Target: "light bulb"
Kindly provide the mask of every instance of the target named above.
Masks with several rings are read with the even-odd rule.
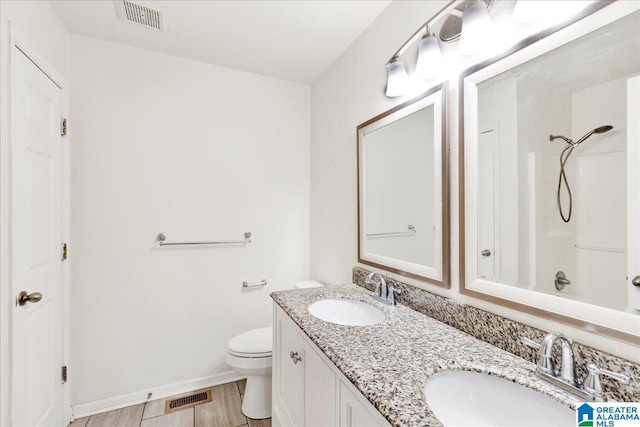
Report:
[[[478,1],[471,4],[463,11],[462,18],[462,27],[460,41],[457,51],[459,55],[473,55],[478,53],[485,48],[488,44],[492,42],[492,23],[490,18],[484,1]]]
[[[443,59],[437,38],[433,35],[429,35],[420,40],[418,51],[418,56],[416,68],[416,76],[423,79],[439,77],[442,76],[444,69]]]
[[[386,96],[391,97],[395,97],[404,95],[409,91],[410,85],[409,78],[405,67],[402,61],[401,61],[396,58],[387,65],[388,76],[386,92]]]

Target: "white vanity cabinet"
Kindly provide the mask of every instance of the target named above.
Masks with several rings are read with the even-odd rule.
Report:
[[[273,371],[274,391],[272,398],[275,411],[282,426],[328,426],[335,425],[336,417],[336,380],[335,375],[331,369],[310,346],[303,338],[299,329],[284,312],[279,312],[276,319]],[[275,413],[273,419],[276,419]]]
[[[363,404],[356,394],[352,393],[342,381],[340,387],[340,414],[339,425],[341,427],[362,427],[377,426],[381,425],[371,412],[369,408]]]
[[[272,424],[276,427],[298,427],[361,426],[372,427],[389,425],[382,415],[367,401],[309,338],[300,329],[278,305],[274,303],[274,327],[273,384],[272,403],[273,407]]]

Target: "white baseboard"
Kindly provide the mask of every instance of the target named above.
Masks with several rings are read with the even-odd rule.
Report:
[[[189,392],[195,390],[227,383],[239,380],[245,377],[234,371],[229,371],[214,375],[152,388],[80,404],[72,405],[73,419],[77,419],[112,410],[143,403],[149,400],[154,400]],[[151,399],[147,399],[148,393],[152,393]]]

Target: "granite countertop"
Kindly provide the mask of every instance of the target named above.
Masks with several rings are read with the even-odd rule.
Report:
[[[534,364],[402,305],[391,307],[375,301],[371,292],[357,285],[347,284],[308,289],[273,292],[271,296],[275,301],[391,424],[397,426],[442,426],[440,422],[427,405],[423,392],[427,379],[435,373],[447,370],[464,370],[482,372],[505,378],[545,394],[573,409],[580,401],[534,376]],[[380,324],[362,327],[346,326],[329,323],[316,318],[308,312],[307,306],[316,301],[330,298],[345,298],[366,302],[379,308],[385,312],[388,319]]]

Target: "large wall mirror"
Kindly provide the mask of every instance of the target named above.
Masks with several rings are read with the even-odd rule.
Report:
[[[418,98],[401,105],[364,123],[357,128],[359,185],[358,189],[359,237],[358,254],[359,262],[443,286],[448,286],[448,221],[447,163],[445,129],[445,106],[443,86],[438,86]]]
[[[635,343],[640,343],[640,15],[638,2],[615,2],[578,22],[490,64],[484,64],[462,75],[463,161],[461,188],[462,217],[461,292],[547,317],[594,332]]]

